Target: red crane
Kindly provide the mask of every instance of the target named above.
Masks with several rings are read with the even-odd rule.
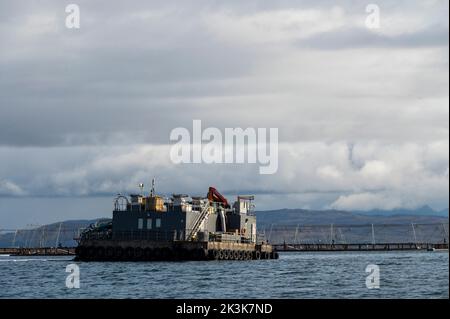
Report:
[[[229,208],[230,206],[228,203],[227,199],[222,195],[213,187],[209,187],[208,195],[207,196],[209,201],[222,203],[225,208]]]

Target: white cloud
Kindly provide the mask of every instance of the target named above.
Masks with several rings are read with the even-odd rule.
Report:
[[[360,172],[363,178],[373,181],[374,180],[386,179],[390,177],[391,170],[390,169],[383,161],[375,160],[374,161],[370,161],[366,162]]]
[[[255,13],[240,14],[232,11],[222,11],[215,13],[204,14],[203,19],[207,28],[223,41],[226,41],[243,44],[252,44],[277,43],[305,38],[312,36],[317,33],[326,32],[344,26],[346,21],[344,14],[344,10],[338,6],[334,6],[326,9],[285,9],[255,12]]]
[[[328,166],[319,167],[317,170],[318,175],[324,179],[328,179],[330,178],[334,179],[342,177],[342,175],[340,171],[336,168],[333,166]]]
[[[331,204],[331,208],[342,210],[360,210],[383,209],[388,210],[403,207],[410,207],[414,207],[414,205],[408,205],[408,203],[404,203],[398,198],[394,197],[390,197],[385,194],[363,193],[358,194],[344,195],[339,197],[335,202]]]
[[[19,186],[12,182],[7,180],[1,180],[0,178],[0,195],[3,196],[14,196],[25,195],[25,192]]]
[[[275,175],[263,176],[258,174],[259,165],[227,164],[171,164],[169,156],[170,145],[150,145],[50,148],[43,149],[23,148],[19,151],[14,148],[0,148],[0,154],[9,169],[0,168],[0,175],[20,186],[27,193],[45,195],[82,195],[115,194],[119,192],[135,192],[139,182],[147,183],[153,177],[157,178],[159,190],[164,193],[183,192],[194,194],[203,194],[209,185],[213,185],[227,192],[284,195],[292,202],[279,202],[280,206],[290,207],[300,201],[304,205],[322,208],[364,203],[361,208],[370,206],[367,202],[384,207],[395,205],[414,206],[429,204],[442,208],[447,206],[449,189],[448,178],[448,142],[443,141],[429,144],[386,144],[374,142],[354,143],[351,151],[348,143],[342,142],[325,143],[321,142],[281,143],[279,157],[279,170]],[[387,198],[386,202],[373,200],[381,195]],[[305,203],[305,194],[309,194],[310,203]],[[15,160],[20,157],[21,163]],[[368,196],[372,192],[374,197]]]

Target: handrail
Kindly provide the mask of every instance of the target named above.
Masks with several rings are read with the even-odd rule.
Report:
[[[204,207],[197,219],[196,219],[194,223],[191,231],[187,237],[187,240],[192,240],[195,236],[199,229],[201,224],[206,218],[208,215],[210,205],[208,200],[208,202]]]

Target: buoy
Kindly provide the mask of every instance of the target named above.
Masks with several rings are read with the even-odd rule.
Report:
[[[141,247],[137,247],[136,249],[135,247],[134,254],[134,258],[137,260],[141,260],[143,255],[143,249]]]
[[[153,251],[154,259],[152,260],[160,260],[161,256],[161,249],[159,248],[155,248]]]
[[[115,250],[114,254],[115,258],[115,259],[120,260],[122,260],[123,256],[123,251],[122,247],[116,247]]]
[[[105,251],[104,247],[98,247],[96,250],[96,255],[95,259],[98,260],[102,260],[104,256],[105,252]]]
[[[132,260],[134,256],[134,249],[131,247],[127,247],[125,250],[125,254],[126,260]]]
[[[153,250],[150,248],[148,247],[144,249],[144,254],[145,260],[152,260],[153,258]]]
[[[95,248],[96,247],[90,246],[88,247],[87,248],[87,253],[86,258],[89,260],[94,260],[96,251]]]
[[[245,260],[252,260],[252,256],[253,258],[252,253],[251,251],[246,251],[245,254],[245,258],[246,256]]]
[[[109,259],[113,259],[114,255],[114,248],[110,246],[106,248],[106,257]]]
[[[224,260],[225,258],[225,252],[222,250],[218,250],[219,258],[219,260]]]

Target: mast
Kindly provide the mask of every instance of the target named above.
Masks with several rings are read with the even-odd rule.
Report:
[[[154,197],[155,191],[155,178],[153,178],[152,181],[152,185],[150,195],[152,197]]]

